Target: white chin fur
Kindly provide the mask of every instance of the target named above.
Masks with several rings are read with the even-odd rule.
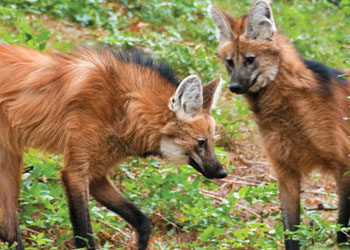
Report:
[[[275,79],[278,72],[278,67],[272,67],[268,69],[265,72],[259,76],[255,84],[249,88],[248,92],[256,92],[263,88],[267,86],[267,84]]]
[[[251,92],[257,92],[261,89],[265,87],[267,85],[267,81],[266,80],[262,80],[262,78],[260,81],[260,76],[256,83],[252,86],[250,87],[248,91]]]
[[[163,156],[169,163],[177,165],[183,165],[188,163],[188,158],[186,155],[186,154],[182,148],[177,145],[171,140],[167,138],[162,138],[160,144],[160,149],[161,153]]]

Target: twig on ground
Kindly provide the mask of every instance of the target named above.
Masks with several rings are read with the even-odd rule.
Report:
[[[322,203],[321,203],[316,207],[309,208],[305,207],[304,209],[308,211],[331,211],[338,210],[338,208],[328,208],[324,207]]]
[[[327,195],[328,193],[323,191],[317,190],[302,190],[301,193],[311,193],[318,194]]]
[[[34,230],[27,227],[24,229],[27,230],[31,232],[36,234],[40,234],[40,232]]]
[[[126,237],[130,239],[131,237],[132,239],[132,236],[124,232],[119,228],[113,226],[101,220],[96,220],[99,222],[106,226],[107,226],[119,232],[125,236]]]
[[[205,195],[218,201],[221,203],[226,203],[228,202],[225,198],[218,196],[218,194],[208,190],[203,189],[199,191],[201,192],[200,193]]]
[[[179,229],[181,229],[177,224],[171,221],[161,214],[159,213],[153,213],[158,216],[173,226]]]

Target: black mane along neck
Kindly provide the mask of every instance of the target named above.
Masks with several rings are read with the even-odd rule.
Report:
[[[117,50],[109,49],[117,59],[126,63],[132,63],[140,65],[140,66],[149,68],[157,72],[164,78],[174,86],[179,86],[180,82],[176,75],[176,74],[172,67],[163,60],[158,60],[138,49],[123,49]]]

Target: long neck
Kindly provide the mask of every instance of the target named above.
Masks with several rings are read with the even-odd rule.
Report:
[[[168,108],[168,103],[171,97],[176,92],[176,86],[171,83],[173,73],[166,66],[158,67],[156,62],[154,62],[149,58],[138,55],[133,55],[128,52],[115,55],[109,51],[105,51],[98,53],[88,51],[85,59],[96,65],[97,71],[96,76],[103,76],[99,78],[92,78],[94,83],[102,82],[104,92],[98,94],[104,96],[110,106],[115,108],[105,116],[106,126],[111,125],[106,130],[106,137],[110,138],[108,144],[116,159],[120,159],[126,156],[131,155],[158,154],[162,128],[171,117],[173,115]]]
[[[123,127],[122,134],[123,140],[128,144],[129,152],[127,153],[138,155],[152,154],[157,155],[159,154],[159,145],[162,135],[161,130],[169,120],[173,119],[174,114],[169,110],[168,105],[170,99],[177,87],[171,85],[163,79],[153,78],[155,79],[148,79],[148,82],[144,82],[137,87],[130,90],[128,103],[123,121]]]

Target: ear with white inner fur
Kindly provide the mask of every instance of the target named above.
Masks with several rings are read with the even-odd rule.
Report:
[[[245,35],[247,37],[256,40],[272,40],[274,35],[276,31],[276,27],[274,21],[271,8],[268,1],[264,0],[256,0],[252,5],[249,12],[248,17]]]
[[[217,29],[217,38],[219,42],[219,43],[223,43],[229,40],[234,37],[229,23],[222,12],[215,6],[213,5],[209,5],[208,10],[209,17],[213,20],[215,25]]]
[[[198,76],[194,75],[190,75],[183,80],[178,87],[176,91],[174,96],[170,99],[169,108],[175,112],[178,118],[182,119],[194,117],[201,109],[203,104],[203,91],[201,81]]]
[[[203,90],[203,109],[209,112],[210,113],[212,108],[214,108],[216,104],[216,102],[220,94],[221,90],[222,81],[220,77],[218,77],[216,78],[208,83],[209,84],[204,85]]]

